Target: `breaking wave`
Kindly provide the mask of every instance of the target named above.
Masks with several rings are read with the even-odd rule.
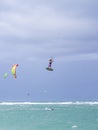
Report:
[[[98,105],[98,102],[94,101],[96,102],[83,102],[78,101],[74,102],[0,102],[0,105],[47,105],[45,104],[53,105],[57,105],[55,104],[60,105]]]

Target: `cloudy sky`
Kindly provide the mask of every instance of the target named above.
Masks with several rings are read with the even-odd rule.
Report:
[[[98,1],[96,0],[47,0],[0,0],[0,78],[0,101],[80,101],[94,101],[98,100],[98,51]],[[11,66],[16,63],[20,64],[17,70],[17,79],[14,79],[11,74]],[[47,67],[49,58],[54,58],[54,61],[52,65],[54,71],[50,72],[45,69]],[[5,79],[3,77],[4,73],[8,73],[8,77]]]

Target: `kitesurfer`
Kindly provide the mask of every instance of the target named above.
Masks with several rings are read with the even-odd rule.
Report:
[[[53,58],[51,58],[50,57],[49,62],[48,69],[49,67],[50,69],[53,62]]]

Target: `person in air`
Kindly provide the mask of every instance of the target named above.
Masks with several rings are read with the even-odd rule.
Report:
[[[50,57],[49,62],[48,69],[49,67],[50,69],[53,62],[53,58],[51,58]]]

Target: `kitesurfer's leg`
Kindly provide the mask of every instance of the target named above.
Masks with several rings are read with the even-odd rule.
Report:
[[[48,68],[51,68],[51,63],[49,63]]]

